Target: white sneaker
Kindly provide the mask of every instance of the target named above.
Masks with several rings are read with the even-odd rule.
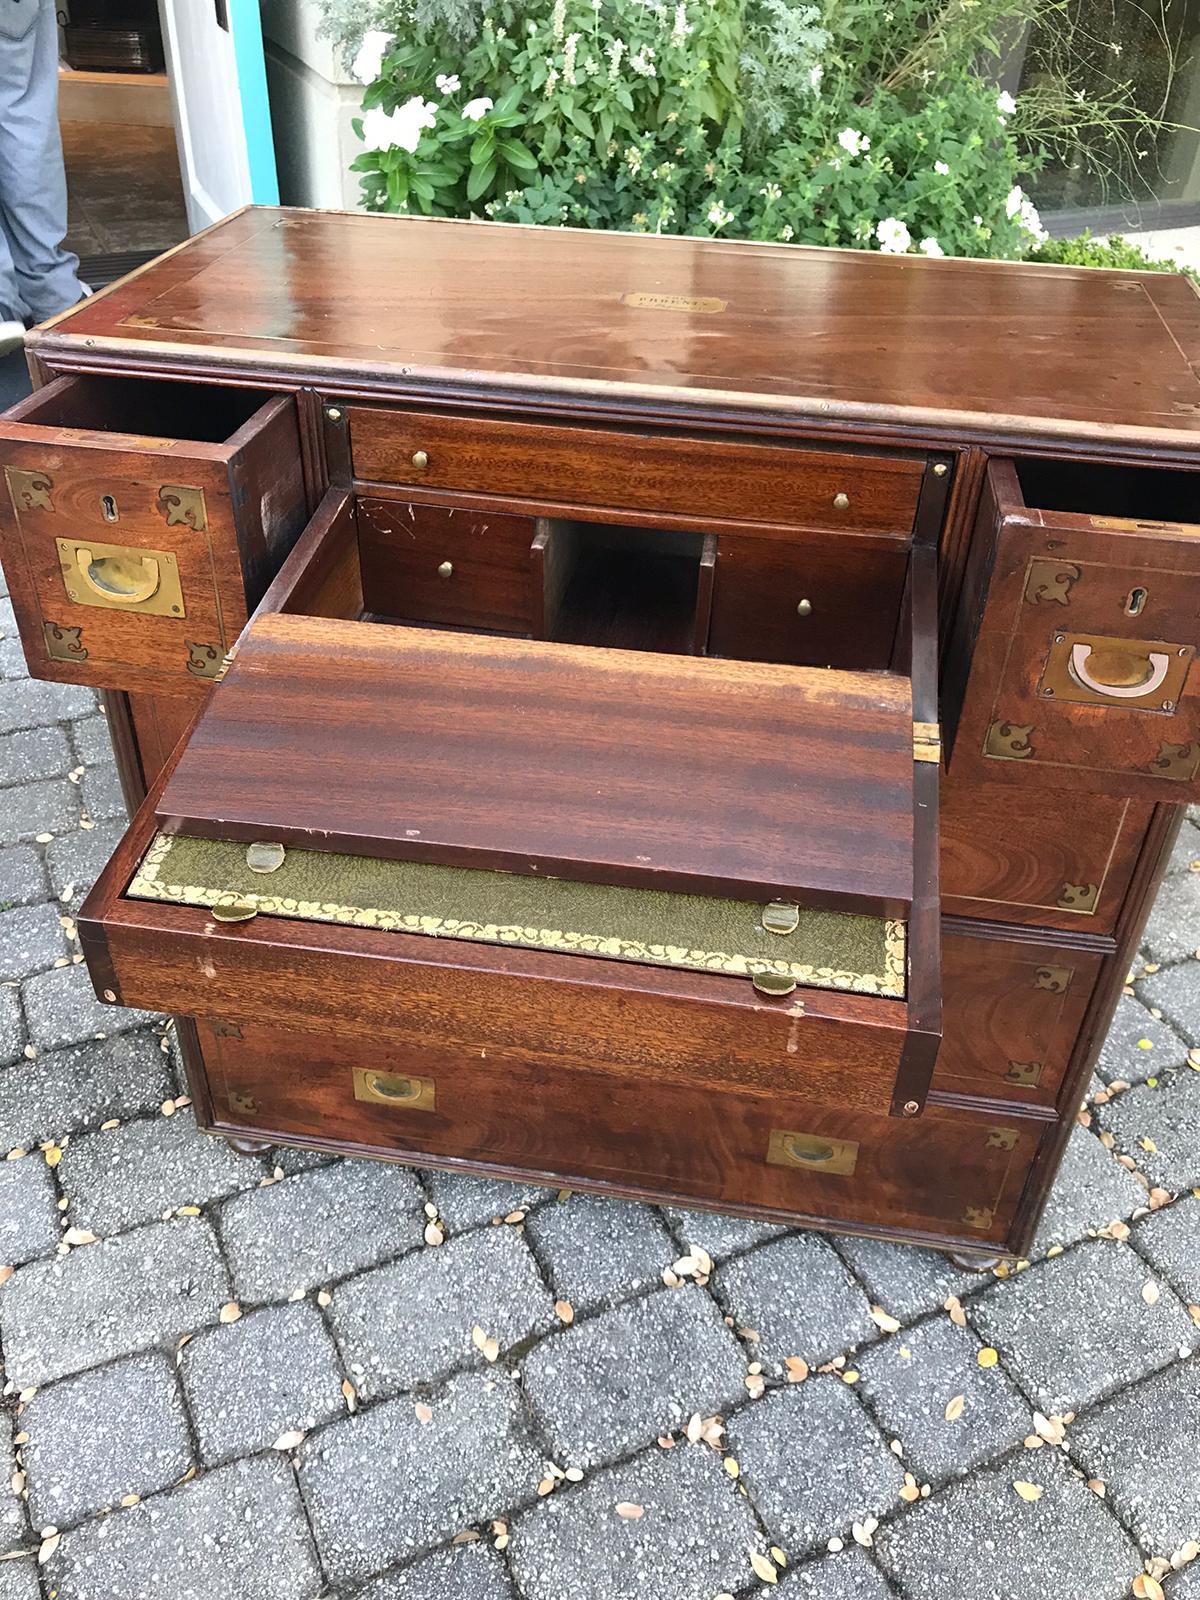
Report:
[[[0,357],[24,346],[26,334],[26,329],[23,322],[16,320],[0,320]]]

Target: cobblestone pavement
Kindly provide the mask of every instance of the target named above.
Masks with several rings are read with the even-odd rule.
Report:
[[[1186,827],[1030,1263],[1003,1279],[958,1271],[941,1256],[743,1221],[282,1151],[272,1160],[243,1159],[195,1131],[163,1027],[95,1005],[72,936],[71,913],[121,831],[121,803],[98,709],[90,692],[28,681],[7,602],[0,601],[0,1145],[0,1335],[5,1363],[0,1458],[0,1600],[307,1600],[711,1600],[720,1595],[925,1600],[1111,1600],[1128,1593],[1200,1600],[1200,1430],[1200,1139],[1200,967],[1200,827]]]

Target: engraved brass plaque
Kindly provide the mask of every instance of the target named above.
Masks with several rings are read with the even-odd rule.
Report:
[[[81,662],[87,659],[88,651],[82,644],[82,629],[78,627],[65,627],[47,620],[43,625],[43,632],[48,656],[52,659],[69,662]]]
[[[713,314],[724,312],[728,302],[721,298],[646,291],[629,291],[620,296],[622,303],[630,307],[660,310]]]
[[[431,1111],[435,1109],[435,1082],[429,1078],[397,1073],[383,1072],[365,1068],[353,1068],[354,1095],[357,1100],[383,1104],[407,1110]]]
[[[1106,706],[1169,715],[1176,710],[1195,651],[1191,645],[1086,634],[1055,633],[1037,691],[1040,697],[1070,703]]]
[[[57,538],[56,546],[66,594],[73,604],[140,614],[184,618],[186,614],[176,557],[173,552],[134,546],[108,544],[86,538]]]
[[[46,473],[39,470],[28,471],[6,466],[5,475],[14,509],[19,516],[22,511],[42,510],[53,513],[54,509],[51,496],[54,480]]]
[[[787,1167],[818,1171],[834,1175],[850,1175],[854,1172],[858,1157],[859,1142],[814,1134],[777,1129],[771,1129],[767,1155],[767,1163]]]
[[[156,503],[168,527],[181,525],[197,531],[205,531],[207,527],[206,505],[203,489],[174,485],[161,485]]]

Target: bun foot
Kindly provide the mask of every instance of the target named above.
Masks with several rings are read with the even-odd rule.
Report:
[[[230,1149],[238,1154],[246,1156],[259,1156],[267,1154],[273,1148],[269,1142],[251,1137],[225,1134],[224,1137]]]
[[[948,1251],[944,1253],[949,1261],[961,1270],[982,1273],[990,1272],[1002,1263],[1006,1258],[998,1255],[988,1257],[971,1254],[962,1254]]]

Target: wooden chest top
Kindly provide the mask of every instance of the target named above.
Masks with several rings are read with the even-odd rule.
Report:
[[[800,414],[810,418],[966,428],[988,435],[1059,434],[1193,444],[1200,432],[1200,296],[1177,275],[887,256],[878,253],[253,207],[235,215],[31,336],[31,346],[53,362],[134,355],[140,365],[211,371],[243,365],[332,386],[521,396],[593,396],[636,411],[639,404]]]

